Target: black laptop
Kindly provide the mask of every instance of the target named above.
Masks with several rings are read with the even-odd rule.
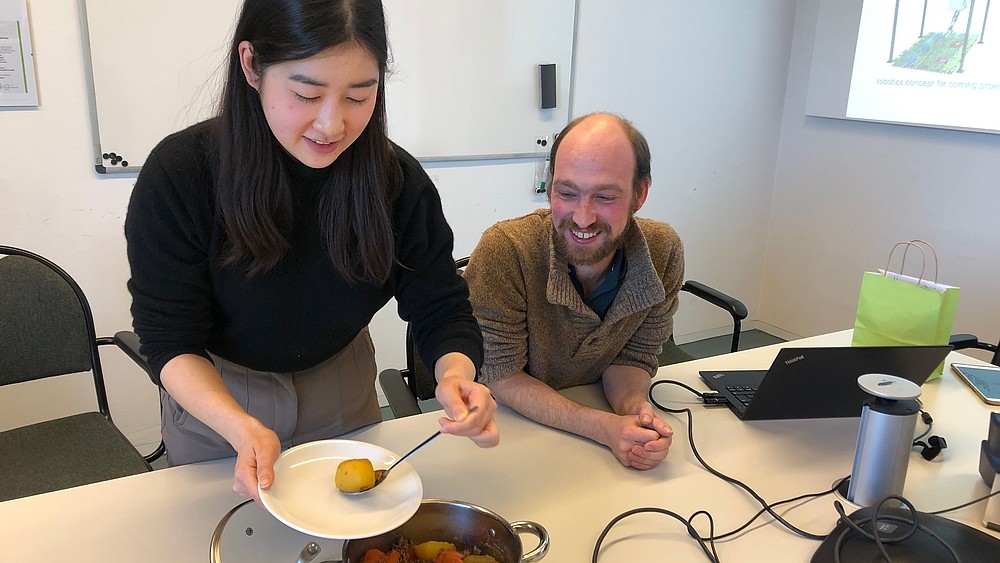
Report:
[[[842,347],[781,348],[768,370],[746,370],[700,371],[701,378],[713,389],[725,397],[734,413],[743,420],[773,420],[788,419],[854,417],[860,416],[863,403],[869,397],[857,384],[858,377],[868,373],[879,373],[900,376],[921,386],[951,350],[951,346]]]

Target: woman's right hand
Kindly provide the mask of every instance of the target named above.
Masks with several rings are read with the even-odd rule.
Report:
[[[237,456],[234,472],[233,490],[242,496],[252,497],[257,504],[261,503],[258,486],[262,489],[270,488],[274,480],[274,464],[281,451],[280,441],[275,432],[268,428],[252,417],[247,417],[250,419],[245,430],[240,433],[240,438],[233,443]]]
[[[251,497],[259,504],[258,482],[265,489],[271,486],[274,479],[273,466],[280,452],[280,441],[275,433],[245,411],[231,395],[212,363],[204,357],[192,354],[183,354],[170,360],[161,371],[161,383],[174,399],[192,415],[223,437],[237,452],[233,489],[239,494]]]
[[[475,382],[476,368],[472,361],[465,355],[457,352],[451,352],[439,358],[435,364],[435,375],[438,382],[435,389],[435,395],[445,411],[446,416],[439,419],[442,433],[468,437],[480,447],[492,447],[498,444],[500,438],[494,415],[497,405],[486,385]]]

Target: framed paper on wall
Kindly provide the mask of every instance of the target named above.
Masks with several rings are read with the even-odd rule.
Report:
[[[38,107],[38,101],[27,11],[26,0],[0,0],[0,107]]]

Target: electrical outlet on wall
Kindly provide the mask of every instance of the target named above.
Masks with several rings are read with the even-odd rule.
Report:
[[[533,188],[533,192],[537,194],[545,194],[548,188],[547,185],[549,173],[549,153],[551,146],[552,136],[550,135],[536,137],[536,149],[535,147],[536,161]]]

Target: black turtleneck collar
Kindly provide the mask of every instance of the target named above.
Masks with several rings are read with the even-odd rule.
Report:
[[[287,153],[283,152],[283,163],[288,173],[293,186],[293,190],[299,187],[304,187],[315,188],[321,185],[328,175],[332,167],[331,165],[321,169],[312,168],[302,163]]]

